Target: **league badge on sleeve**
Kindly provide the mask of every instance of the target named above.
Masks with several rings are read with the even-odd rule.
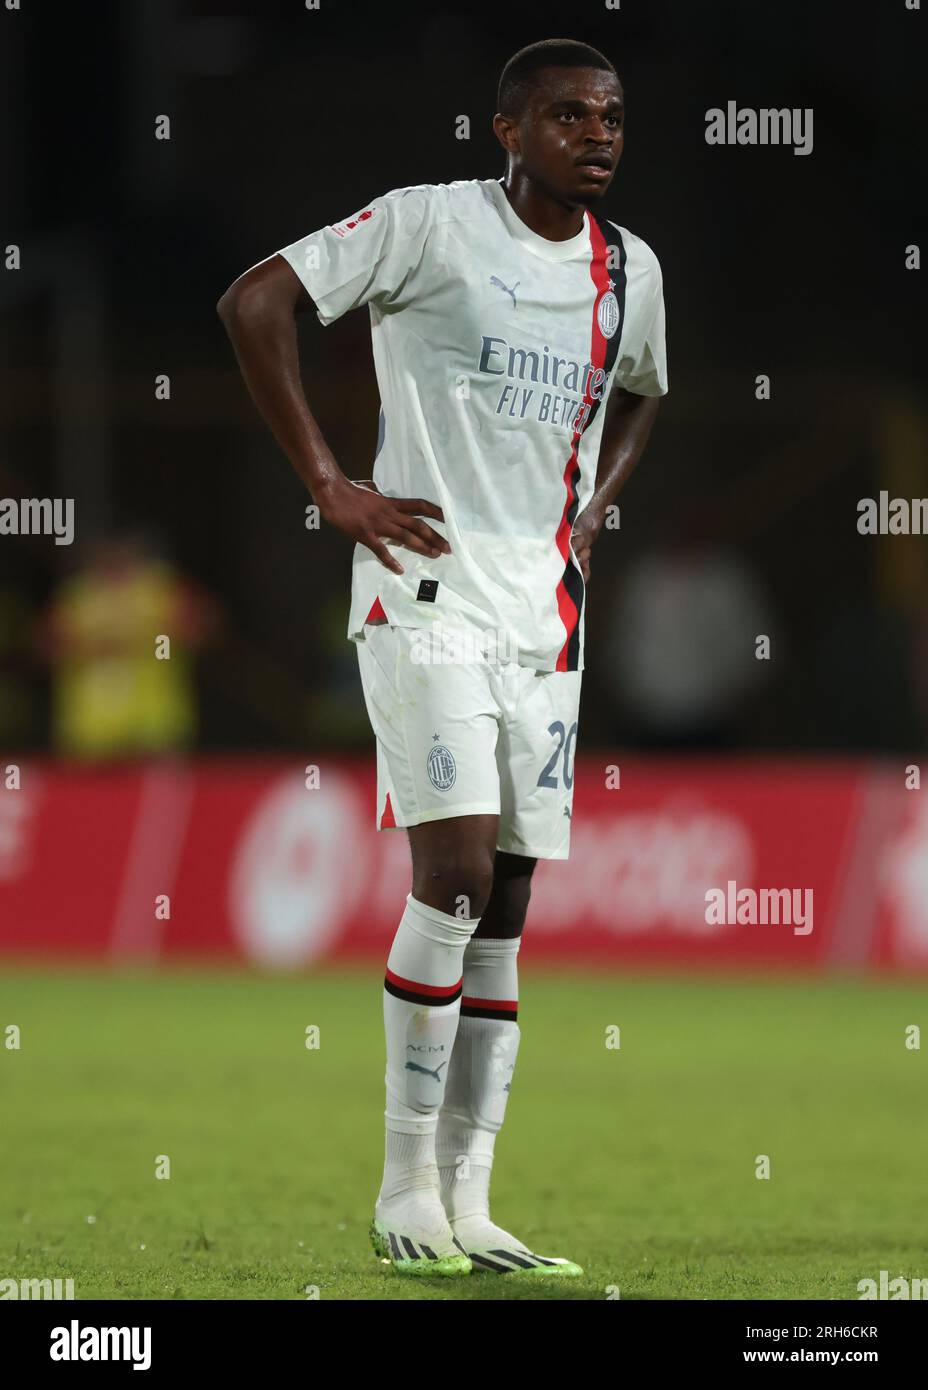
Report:
[[[368,220],[373,217],[377,209],[373,207],[362,210],[350,218],[336,224],[332,224],[331,228],[339,238],[344,238],[353,234]]]

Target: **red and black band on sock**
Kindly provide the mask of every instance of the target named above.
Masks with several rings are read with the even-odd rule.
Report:
[[[485,1018],[516,1023],[518,1014],[518,1000],[508,1000],[484,999],[470,996],[462,996],[461,1017]]]
[[[384,989],[395,997],[411,1003],[436,1007],[450,1005],[461,997],[463,988],[463,976],[454,984],[447,986],[439,986],[429,985],[403,978],[387,968],[384,981]]]

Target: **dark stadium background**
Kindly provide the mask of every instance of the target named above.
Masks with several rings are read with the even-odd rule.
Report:
[[[922,271],[905,269],[905,247],[925,244],[923,15],[898,0],[624,0],[545,8],[531,3],[180,3],[140,0],[79,6],[26,1],[0,10],[0,498],[76,498],[76,544],[0,533],[0,1281],[63,1278],[81,1300],[334,1299],[638,1299],[624,1336],[655,1300],[695,1300],[704,1357],[709,1301],[798,1299],[856,1299],[863,1281],[928,1274],[923,1210],[928,1126],[920,1045],[928,970],[928,803],[918,778],[928,723],[928,568],[925,537],[858,535],[859,499],[928,497]],[[374,747],[347,625],[352,544],[334,530],[305,530],[306,494],[250,403],[214,305],[232,280],[261,258],[398,186],[502,175],[505,161],[490,128],[500,68],[519,47],[550,36],[588,40],[613,59],[627,91],[626,153],[602,210],[653,246],[665,275],[670,383],[645,460],[621,496],[621,525],[593,548],[570,860],[538,863],[520,962],[520,1059],[493,1184],[494,1218],[539,1249],[580,1259],[586,1279],[497,1289],[489,1275],[409,1289],[373,1258],[366,1235],[383,1156],[382,970],[410,882],[406,835],[375,833]],[[308,314],[300,335],[307,398],[348,476],[370,477],[378,420],[367,311],[323,328]],[[75,586],[101,537],[164,558],[189,597],[168,664],[153,659],[163,620]],[[814,152],[705,144],[705,112],[732,100],[745,107],[814,108]],[[706,913],[708,891],[814,901],[814,923]],[[112,747],[75,747],[60,719],[79,706],[62,635],[93,618],[82,738]],[[121,728],[113,711],[156,690],[171,715],[152,747]],[[648,1350],[693,1346],[663,1309]],[[736,1304],[724,1356],[762,1316]],[[171,142],[153,138],[158,114],[171,116]],[[771,401],[755,400],[757,375],[770,375]],[[771,660],[754,660],[757,635],[771,638]],[[155,1181],[154,1163],[170,1156],[172,1181]]]
[[[928,495],[918,273],[904,270],[904,248],[924,230],[913,218],[924,130],[916,109],[919,19],[902,5],[623,2],[619,12],[599,6],[348,4],[139,3],[5,13],[0,69],[7,102],[0,133],[4,241],[25,247],[24,270],[3,275],[1,495],[76,497],[78,538],[141,529],[217,602],[222,621],[196,661],[202,749],[370,744],[352,647],[344,640],[352,545],[336,532],[303,529],[306,495],[249,402],[213,305],[231,280],[260,258],[398,185],[501,175],[504,159],[490,128],[500,67],[525,42],[564,34],[601,46],[624,79],[628,107],[626,153],[603,210],[651,243],[664,267],[671,387],[644,462],[622,497],[622,530],[602,535],[593,556],[583,720],[584,743],[775,750],[898,750],[921,746],[928,721],[928,609],[924,539],[858,536],[856,502],[867,495]],[[774,658],[710,720],[662,733],[623,704],[621,676],[610,675],[617,595],[636,558],[663,546],[734,555],[763,603]],[[310,315],[300,333],[308,399],[341,466],[353,478],[369,477],[378,415],[366,310],[324,329]],[[17,684],[16,716],[0,742],[41,750],[50,744],[48,674],[27,634],[82,547],[54,547],[42,537],[0,541],[0,590],[16,593],[18,627],[7,635],[0,678]],[[704,111],[727,103],[815,108],[814,151],[706,146]],[[153,113],[172,115],[171,142],[153,139]],[[172,401],[154,401],[154,377],[170,373]],[[772,400],[754,400],[754,377],[771,375]],[[471,139],[454,139],[455,117],[470,116]]]

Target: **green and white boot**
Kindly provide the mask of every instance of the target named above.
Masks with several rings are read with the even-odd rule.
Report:
[[[538,1277],[555,1276],[581,1276],[584,1272],[578,1264],[564,1258],[538,1255],[506,1231],[494,1224],[489,1217],[477,1214],[458,1218],[450,1222],[454,1235],[473,1263],[475,1270],[514,1275]]]
[[[420,1189],[385,1203],[378,1201],[370,1230],[371,1243],[377,1255],[397,1273],[402,1275],[455,1277],[471,1274],[472,1263],[460,1242],[453,1233],[437,1191],[433,1195]]]

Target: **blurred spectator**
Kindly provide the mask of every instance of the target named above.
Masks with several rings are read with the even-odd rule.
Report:
[[[197,704],[191,656],[215,626],[213,601],[178,573],[170,563],[153,555],[139,537],[111,538],[95,541],[87,564],[63,581],[45,616],[40,633],[42,647],[54,670],[53,739],[57,752],[87,758],[164,753],[189,748],[197,737]],[[158,655],[159,639],[170,638],[169,658]]]
[[[771,636],[769,608],[752,571],[735,552],[682,544],[647,552],[626,568],[619,581],[615,606],[614,645],[603,661],[615,694],[635,723],[642,741],[676,745],[725,745],[734,738],[736,719],[745,696],[763,680],[771,665],[755,656],[757,636]]]

